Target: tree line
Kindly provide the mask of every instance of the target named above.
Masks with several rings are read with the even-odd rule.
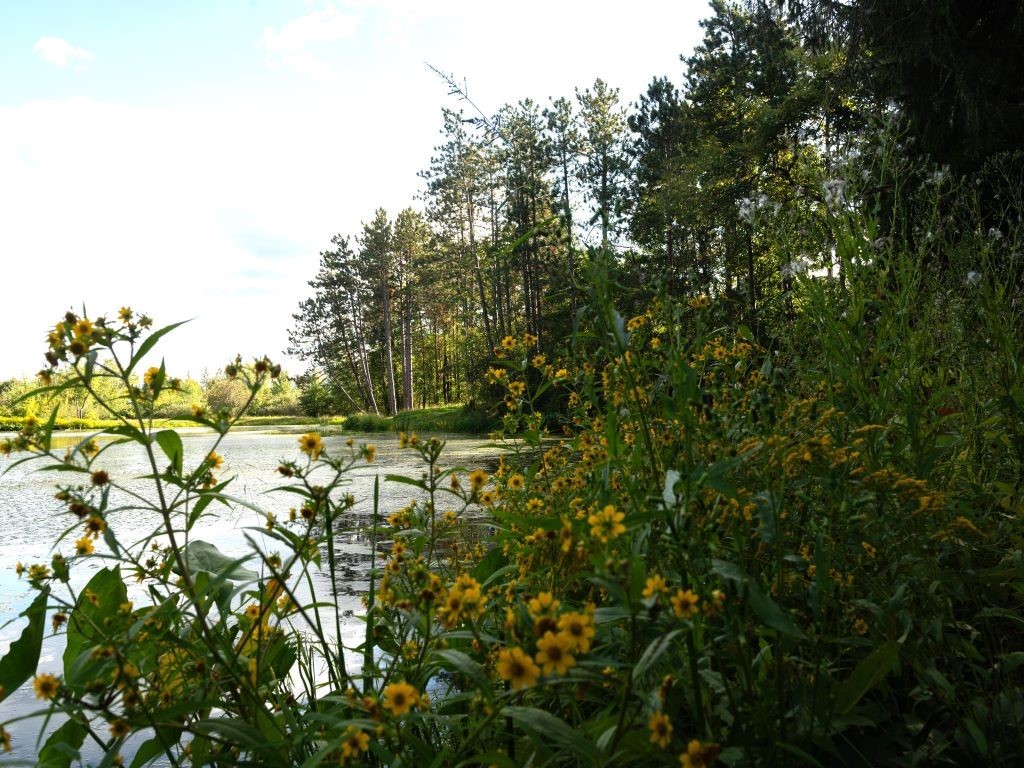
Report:
[[[963,225],[964,211],[985,208],[993,233],[1019,216],[1024,116],[1019,55],[1024,16],[1019,3],[903,0],[713,0],[700,45],[682,61],[681,77],[654,76],[646,92],[629,104],[604,80],[542,104],[529,98],[487,114],[477,108],[452,76],[442,75],[460,107],[443,110],[439,144],[420,175],[425,183],[419,210],[409,207],[393,217],[379,208],[356,236],[335,235],[294,318],[289,351],[309,363],[314,385],[335,410],[385,412],[481,397],[485,362],[505,337],[529,333],[539,354],[564,352],[586,294],[585,267],[597,252],[609,253],[623,306],[640,306],[657,293],[724,296],[731,317],[762,342],[786,333],[796,311],[789,291],[793,275],[806,270],[844,280],[831,232],[835,219],[855,210],[878,224],[871,243],[899,236],[928,258],[927,236]]]
[[[28,415],[47,416],[57,407],[57,418],[75,420],[111,419],[111,413],[100,404],[100,399],[124,408],[125,413],[131,415],[130,403],[118,395],[117,383],[109,377],[95,376],[91,382],[96,398],[84,390],[67,389],[52,395],[26,396],[38,387],[38,382],[27,379],[16,378],[0,381],[0,416],[22,418]],[[173,380],[153,407],[151,415],[156,418],[192,418],[194,407],[214,412],[222,409],[234,413],[248,400],[250,394],[241,379],[228,377],[219,370],[211,374],[205,372],[197,379],[189,377]],[[257,393],[250,409],[251,415],[297,415],[316,408],[315,400],[311,402],[307,377],[293,378],[283,372]],[[69,373],[55,375],[52,383],[58,385],[67,379]]]

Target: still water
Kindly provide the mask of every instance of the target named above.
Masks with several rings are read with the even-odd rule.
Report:
[[[20,634],[25,621],[16,618],[36,594],[15,573],[15,563],[49,563],[54,550],[70,556],[77,532],[55,545],[59,537],[76,520],[54,496],[57,484],[80,484],[85,476],[38,471],[47,461],[30,462],[11,468],[18,457],[0,458],[0,656]],[[356,443],[369,442],[378,447],[374,464],[359,461],[348,476],[346,491],[358,499],[335,542],[339,579],[332,585],[327,573],[314,573],[314,584],[322,600],[332,593],[340,613],[343,644],[356,645],[363,634],[361,595],[366,594],[371,557],[369,540],[360,529],[371,520],[374,480],[380,475],[380,509],[382,516],[409,503],[413,489],[408,485],[383,482],[384,474],[418,476],[424,468],[416,452],[399,449],[394,435],[355,436]],[[295,495],[271,492],[283,482],[276,469],[281,459],[303,460],[296,438],[309,427],[241,428],[231,432],[216,448],[225,459],[218,478],[234,477],[226,491],[286,520]],[[210,542],[228,556],[247,555],[246,533],[268,552],[276,550],[276,544],[259,535],[265,520],[249,507],[211,504],[194,537]],[[112,480],[140,493],[154,493],[146,481],[137,480],[149,470],[137,446],[113,446],[102,454],[93,467],[107,470]],[[449,437],[442,459],[444,467],[459,466],[469,469],[492,464],[495,451],[479,438]],[[108,523],[124,546],[146,537],[160,523],[156,514],[132,510],[108,514]],[[6,725],[13,738],[12,753],[0,754],[0,766],[16,759],[35,761],[40,718],[30,717]],[[0,723],[40,711],[30,681],[0,703]],[[218,436],[206,430],[178,430],[184,444],[186,469],[197,465],[213,447]],[[60,675],[64,635],[50,636],[48,625],[38,670]],[[80,589],[96,571],[109,563],[101,557],[106,545],[98,541],[96,555],[73,564],[72,583]],[[325,450],[347,456],[346,435],[324,437]],[[140,607],[143,590],[129,577],[129,595]],[[103,755],[87,744],[82,758],[96,763]],[[82,437],[62,437],[70,447]],[[125,744],[124,756],[131,754],[131,744]],[[52,731],[60,723],[53,723],[45,730]]]

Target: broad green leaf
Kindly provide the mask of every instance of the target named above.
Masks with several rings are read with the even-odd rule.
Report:
[[[425,489],[426,485],[424,481],[407,477],[403,475],[387,474],[384,479],[389,482],[411,485],[416,487]]]
[[[533,707],[508,706],[501,709],[501,715],[511,719],[526,730],[540,737],[542,741],[554,744],[571,753],[585,765],[597,765],[601,764],[600,755],[594,745],[562,719],[550,713]]]
[[[683,630],[677,629],[657,638],[649,644],[634,667],[633,676],[638,679],[651,666],[671,647],[674,640]]]
[[[836,697],[836,712],[841,715],[848,713],[862,698],[894,669],[899,659],[899,645],[894,641],[889,641],[877,649],[860,663],[847,680],[840,685]]]
[[[727,561],[718,559],[712,559],[712,571],[724,580],[740,584],[749,578],[741,566],[737,564]]]
[[[28,618],[29,622],[18,639],[13,642],[7,652],[0,661],[0,701],[7,697],[34,675],[38,664],[43,637],[47,601],[49,590],[44,588],[21,615]]]
[[[259,576],[256,572],[241,565],[249,557],[233,558],[225,555],[214,545],[201,540],[194,540],[187,545],[185,552],[186,562],[190,571],[194,573],[204,571],[212,575],[223,575],[226,579],[237,580],[245,580],[254,579]]]
[[[117,568],[106,568],[97,572],[82,591],[76,604],[70,615],[66,631],[67,643],[63,657],[65,677],[70,682],[76,682],[76,673],[81,671],[81,667],[76,666],[76,662],[80,656],[94,646],[105,642],[105,637],[103,633],[104,619],[115,615],[127,600],[127,589]]]
[[[140,443],[145,444],[149,442],[147,435],[135,427],[128,424],[120,424],[103,430],[107,434],[120,435]]]
[[[988,743],[983,731],[979,727],[971,718],[964,719],[964,725],[974,741],[977,751],[983,756],[988,754]]]
[[[73,760],[77,760],[80,755],[80,749],[88,732],[88,726],[74,719],[69,719],[50,735],[39,754],[37,768],[69,768]]]
[[[494,547],[478,562],[471,573],[472,577],[485,586],[494,575],[502,570],[508,564],[508,559],[500,547]]]
[[[763,593],[758,585],[751,579],[748,583],[748,600],[751,608],[764,624],[776,630],[782,634],[799,639],[807,639],[806,635],[797,627],[789,616],[767,595]]]
[[[265,733],[251,724],[235,718],[213,718],[197,721],[193,726],[194,733],[205,735],[217,735],[245,749],[250,749],[262,753],[272,752]]]
[[[150,763],[156,758],[165,754],[165,750],[164,743],[173,744],[177,741],[177,736],[171,731],[164,729],[164,740],[157,734],[140,745],[130,765],[130,768],[140,768]]]
[[[42,440],[44,449],[48,451],[50,449],[52,440],[52,434],[59,410],[59,406],[53,409],[42,431]]]
[[[168,429],[155,433],[153,438],[170,461],[175,474],[180,475],[182,472],[184,450],[182,440],[176,431]]]

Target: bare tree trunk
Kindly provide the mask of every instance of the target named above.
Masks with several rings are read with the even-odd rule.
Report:
[[[752,240],[752,235],[749,227],[746,228],[747,261],[748,299],[750,328],[756,339],[759,337],[756,297],[757,293],[756,291],[754,261],[754,252]]]
[[[479,296],[480,306],[484,324],[487,343],[489,349],[494,347],[494,339],[491,326],[490,311],[486,295],[483,277],[483,269],[475,240],[475,208],[471,200],[467,200],[467,209],[469,240],[469,247],[472,253],[474,261],[476,282]]]
[[[412,290],[407,277],[404,289],[402,332],[402,347],[403,408],[408,410],[414,408],[412,358],[413,354],[412,345],[412,325],[413,303]]]
[[[577,292],[575,258],[573,239],[573,224],[572,213],[569,196],[569,159],[563,152],[562,156],[563,186],[563,205],[567,235],[567,254],[571,308],[571,316],[575,320],[577,309]]]
[[[366,408],[371,399],[370,392],[366,389],[364,376],[361,371],[361,367],[353,352],[353,340],[350,340],[348,324],[343,321],[337,324],[345,352],[347,361],[355,383],[358,395],[362,401],[362,408]],[[355,313],[350,295],[346,294],[348,306],[343,314],[351,318],[354,333],[356,324]],[[357,348],[361,350],[362,346],[356,341]],[[353,402],[356,407],[361,407]]]
[[[361,318],[356,320],[356,332],[357,354],[359,361],[361,371],[367,393],[367,404],[370,410],[379,415],[379,409],[377,405],[371,374],[368,362],[368,358]]]
[[[392,339],[391,304],[390,292],[386,271],[381,275],[380,288],[380,296],[382,304],[382,343],[383,347],[388,415],[394,415],[397,411],[397,402],[393,358]]]

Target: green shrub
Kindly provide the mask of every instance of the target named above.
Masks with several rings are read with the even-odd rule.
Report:
[[[392,419],[389,417],[371,413],[355,413],[346,417],[344,423],[344,427],[346,431],[358,432],[366,432],[370,433],[391,431],[393,427]]]

